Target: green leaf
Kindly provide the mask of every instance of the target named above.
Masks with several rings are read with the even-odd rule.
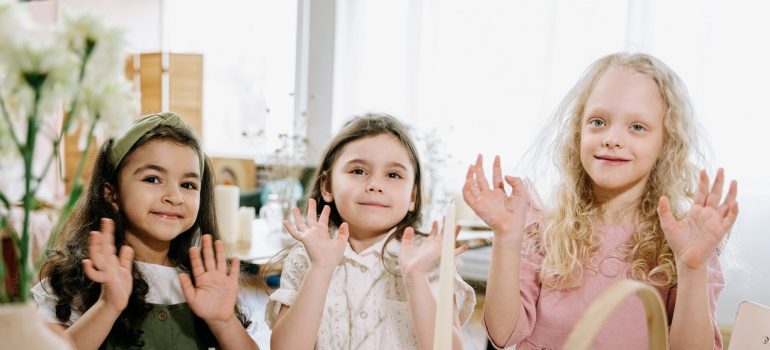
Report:
[[[0,192],[0,202],[5,206],[8,211],[10,211],[11,207],[11,202],[3,192]]]

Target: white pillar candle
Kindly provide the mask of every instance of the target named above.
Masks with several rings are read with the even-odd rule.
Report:
[[[250,244],[252,240],[254,219],[256,215],[254,207],[239,207],[239,225],[240,227],[238,241],[243,243]]]
[[[454,262],[455,240],[455,206],[453,200],[447,207],[443,232],[440,266],[439,291],[438,300],[436,306],[436,312],[434,338],[434,350],[439,350],[452,349],[453,339],[452,324],[452,320],[454,312],[454,305],[453,300],[455,267]]]
[[[239,187],[231,185],[216,185],[214,190],[215,192],[215,211],[217,218],[217,223],[220,235],[223,242],[230,244],[234,243],[238,238],[239,228],[238,207],[239,209]],[[201,233],[206,235],[206,232]]]

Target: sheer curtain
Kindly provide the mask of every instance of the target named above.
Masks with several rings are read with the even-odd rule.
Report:
[[[727,177],[739,180],[742,212],[723,258],[728,284],[719,306],[720,323],[731,323],[739,301],[747,298],[770,305],[770,267],[770,263],[759,248],[770,245],[766,232],[770,219],[760,213],[770,202],[770,138],[765,135],[770,128],[770,119],[766,115],[770,76],[769,6],[765,2],[745,0],[728,2],[687,0],[674,2],[661,0],[523,1],[489,0],[471,2],[452,0],[338,0],[337,5],[333,131],[351,116],[368,111],[390,112],[413,126],[419,136],[433,135],[445,157],[441,167],[443,192],[459,193],[466,166],[481,152],[488,160],[496,154],[502,155],[505,171],[513,172],[518,161],[532,143],[563,96],[589,64],[601,56],[618,51],[640,51],[655,55],[672,67],[688,85],[698,119],[707,133],[713,153],[713,166],[725,166]]]

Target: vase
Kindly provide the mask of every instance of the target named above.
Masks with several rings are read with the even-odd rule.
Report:
[[[50,349],[73,349],[72,343],[63,332],[54,325],[50,325],[37,313],[36,306],[32,301],[27,303],[0,304],[0,337],[3,349],[16,349],[39,350]]]

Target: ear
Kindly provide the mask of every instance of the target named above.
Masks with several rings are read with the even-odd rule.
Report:
[[[332,203],[333,201],[333,195],[331,191],[331,185],[329,177],[327,175],[323,175],[320,185],[320,190],[323,200],[327,203]]]
[[[408,208],[408,212],[412,212],[415,210],[416,202],[417,189],[416,186],[413,190],[411,197],[411,200]]]
[[[103,194],[105,201],[109,203],[117,213],[119,211],[118,198],[118,194],[116,189],[114,185],[110,183],[105,183],[103,190]]]

